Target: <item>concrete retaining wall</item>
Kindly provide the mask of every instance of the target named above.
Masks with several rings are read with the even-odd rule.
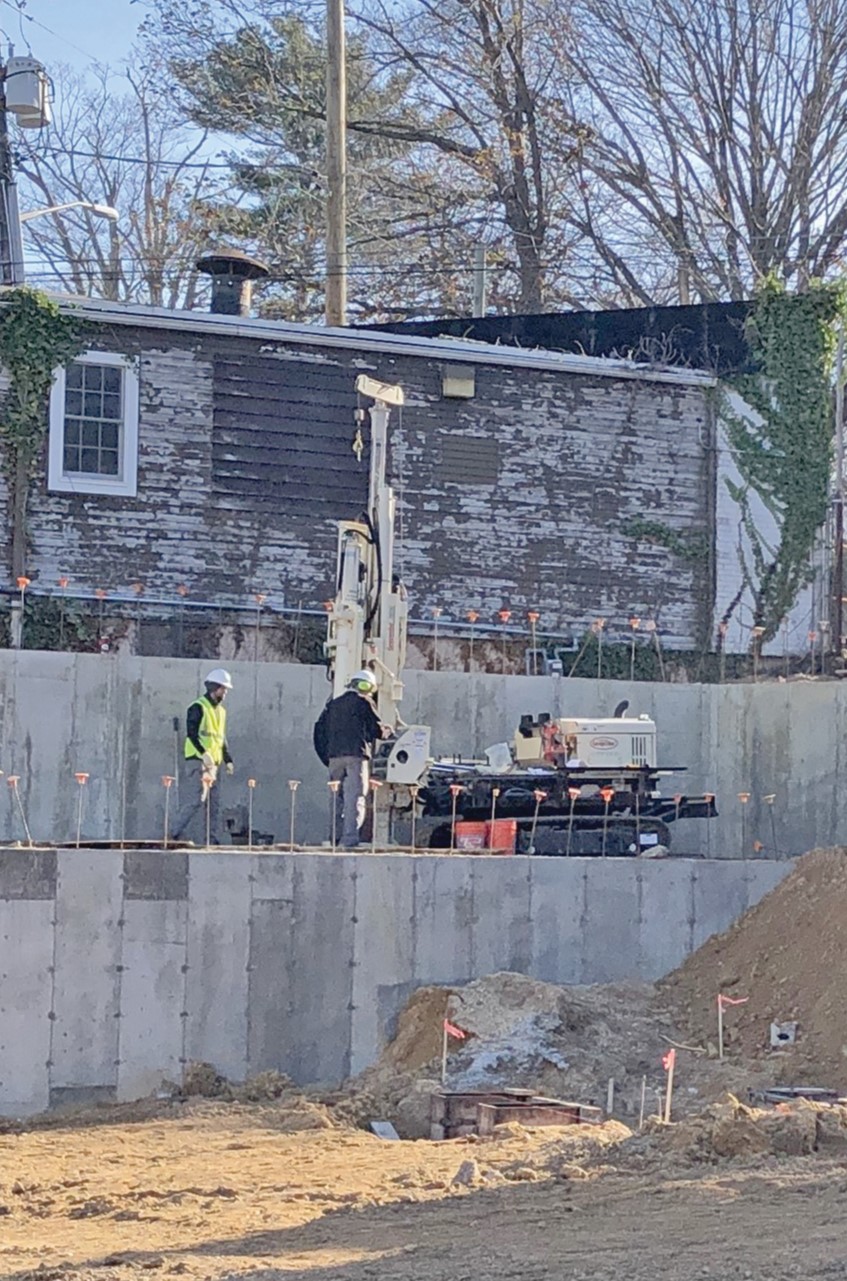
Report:
[[[654,684],[415,671],[407,673],[404,719],[432,724],[434,751],[473,753],[511,736],[521,713],[528,711],[578,715],[609,714],[622,697],[630,698],[632,713],[649,712],[659,725],[660,762],[688,767],[682,779],[667,778],[665,791],[715,792],[721,816],[716,821],[680,823],[674,837],[674,851],[716,857],[750,855],[758,839],[766,853],[797,854],[815,846],[847,841],[841,801],[847,758],[847,685],[836,682],[711,686]],[[75,770],[91,774],[84,798],[83,833],[90,837],[156,838],[162,833],[164,800],[161,776],[175,773],[175,752],[181,751],[182,731],[175,735],[171,724],[195,695],[208,664],[186,660],[0,651],[0,770],[20,775],[21,794],[35,839],[55,844],[75,838],[77,797]],[[327,792],[324,773],[311,748],[311,728],[329,692],[323,670],[298,665],[234,663],[235,688],[229,700],[231,744],[238,768],[234,781],[224,781],[225,804],[245,804],[248,776],[256,777],[256,827],[288,840],[291,779],[303,780],[298,793],[297,840],[317,843],[326,837]],[[16,840],[23,831],[12,790],[0,786],[0,835]],[[750,792],[750,805],[740,806],[738,792]],[[772,808],[761,799],[767,794],[776,796]]]
[[[660,977],[777,884],[791,864],[765,861],[667,861],[305,854],[177,854],[138,850],[6,850],[0,850],[0,1113],[21,1115],[63,1103],[146,1096],[165,1080],[178,1080],[185,1061],[206,1060],[234,1080],[273,1067],[301,1082],[336,1082],[373,1062],[407,996],[420,984],[462,982],[506,968],[564,984]]]

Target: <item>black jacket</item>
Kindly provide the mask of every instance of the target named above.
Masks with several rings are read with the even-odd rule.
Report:
[[[313,738],[315,750],[324,765],[328,765],[330,759],[339,756],[351,756],[366,759],[370,758],[374,741],[381,736],[382,726],[374,704],[370,698],[351,689],[329,702],[316,723]]]

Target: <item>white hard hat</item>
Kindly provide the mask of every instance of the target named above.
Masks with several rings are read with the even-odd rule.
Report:
[[[233,689],[232,682],[230,673],[224,669],[213,669],[205,678],[205,685],[221,686],[226,689]]]
[[[366,669],[362,669],[353,676],[349,683],[352,688],[359,688],[363,685],[369,689],[374,691],[377,687],[377,682],[373,672]]]

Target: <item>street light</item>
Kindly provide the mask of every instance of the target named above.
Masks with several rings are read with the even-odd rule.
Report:
[[[117,222],[120,216],[118,210],[113,207],[80,200],[58,205],[26,212],[20,215],[20,222],[23,223],[44,215],[60,213],[70,209],[81,208],[86,210],[96,216],[111,222]]]

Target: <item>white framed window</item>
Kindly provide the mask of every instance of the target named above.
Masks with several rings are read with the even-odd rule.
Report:
[[[49,422],[48,489],[56,492],[97,494],[134,497],[137,492],[139,381],[134,365],[128,358],[116,353],[91,351],[79,356],[65,369],[57,370],[50,397]]]

